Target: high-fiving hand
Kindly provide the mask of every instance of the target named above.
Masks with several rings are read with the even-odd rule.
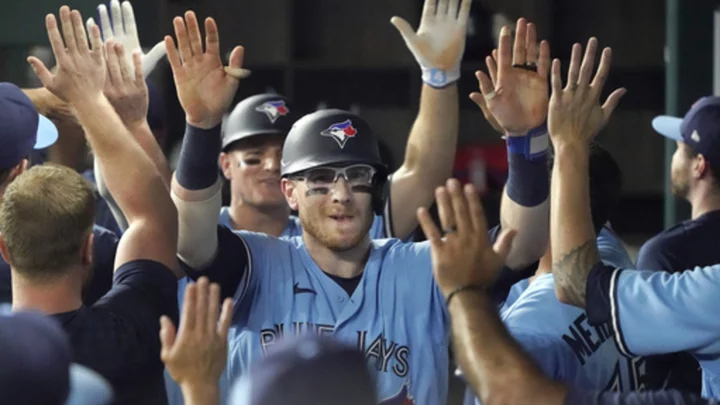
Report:
[[[581,59],[582,46],[577,43],[573,45],[570,64],[568,71],[568,84],[562,89],[561,66],[559,59],[553,60],[551,77],[552,93],[549,104],[548,127],[551,139],[556,148],[559,144],[574,143],[588,144],[592,139],[605,125],[622,97],[627,91],[623,88],[617,89],[610,94],[604,104],[600,105],[600,96],[609,72],[611,60],[611,48],[604,48],[598,69],[591,82],[591,77],[593,72],[597,47],[597,38],[590,38],[581,64]]]
[[[142,71],[143,77],[147,77],[153,70],[159,61],[165,54],[165,49],[162,41],[158,43],[146,54],[143,54],[136,26],[133,8],[129,1],[123,1],[122,4],[117,0],[111,0],[110,6],[111,10],[112,22],[108,14],[107,8],[103,3],[97,7],[101,25],[101,33],[106,43],[110,38],[123,45],[126,51],[126,58],[131,69],[130,74],[134,76],[133,68],[132,54],[136,52],[140,52],[142,56]],[[91,27],[96,24],[93,18],[87,20],[87,28],[89,32]]]
[[[486,62],[490,76],[481,71],[476,72],[480,91],[471,93],[470,97],[481,109],[488,120],[496,130],[500,127],[508,136],[521,136],[544,123],[547,115],[548,105],[548,72],[550,65],[550,49],[547,41],[542,41],[538,49],[536,28],[534,24],[527,22],[523,17],[517,21],[515,41],[513,46],[509,27],[503,27],[499,38],[498,51],[487,57]]]
[[[227,336],[233,311],[231,298],[225,299],[220,310],[220,287],[216,284],[210,284],[207,278],[203,277],[196,282],[188,284],[185,291],[180,326],[177,332],[171,320],[164,315],[160,320],[161,357],[170,375],[181,387],[197,385],[202,386],[216,386],[226,365],[228,347]]]
[[[467,23],[471,6],[472,0],[425,0],[420,25],[415,33],[409,23],[400,17],[392,17],[391,22],[401,34],[408,47],[422,68],[424,82],[434,87],[443,87],[458,80],[460,76],[460,65],[465,47],[467,31]]]
[[[147,86],[143,76],[141,56],[139,52],[135,52],[131,57],[133,62],[133,69],[128,62],[124,46],[111,39],[106,41],[106,51],[108,75],[104,93],[120,117],[127,128],[131,129],[146,122],[149,101]]]
[[[234,48],[230,56],[229,67],[224,68],[221,60],[218,29],[212,17],[205,20],[206,37],[204,50],[199,26],[194,11],[185,12],[185,19],[176,16],[173,21],[179,48],[179,53],[171,36],[166,36],[164,41],[172,70],[179,100],[186,114],[187,122],[195,127],[210,129],[220,124],[223,116],[229,107],[237,90],[240,79],[249,76],[249,71],[242,69],[244,50],[240,45]]]
[[[436,199],[440,220],[444,235],[440,231],[425,208],[420,208],[417,215],[419,223],[431,246],[434,276],[437,284],[445,297],[453,291],[461,287],[474,286],[489,286],[493,283],[509,252],[515,232],[509,230],[503,231],[497,240],[494,247],[489,244],[487,225],[485,214],[476,189],[470,183],[463,188],[457,179],[449,179],[445,187],[441,187],[436,190]]]
[[[46,27],[48,35],[57,63],[57,71],[54,75],[37,57],[29,57],[28,61],[36,74],[46,88],[62,100],[74,104],[86,101],[95,101],[97,96],[102,96],[106,75],[105,60],[103,56],[102,43],[99,30],[95,26],[90,32],[90,39],[91,47],[88,46],[88,40],[80,12],[63,5],[59,12],[63,32],[61,36],[55,16],[51,14],[46,16]]]

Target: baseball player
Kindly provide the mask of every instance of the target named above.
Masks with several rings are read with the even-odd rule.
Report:
[[[54,143],[58,136],[58,131],[51,121],[38,113],[31,101],[18,87],[10,83],[0,83],[0,120],[5,124],[0,127],[0,202],[6,188],[19,176],[28,170],[31,163],[28,157],[36,150],[44,149]],[[110,289],[118,238],[113,232],[99,226],[94,226],[93,263],[92,276],[83,290],[83,302],[90,306]],[[10,265],[0,256],[0,303],[12,303],[12,279]]]
[[[304,235],[286,240],[244,231],[233,233],[226,228],[214,226],[220,202],[215,160],[219,147],[219,124],[239,82],[223,72],[217,44],[217,29],[212,19],[206,20],[206,49],[204,53],[195,15],[190,12],[174,21],[180,54],[169,36],[165,40],[180,100],[189,124],[171,191],[181,218],[179,255],[193,279],[202,273],[221,285],[223,296],[235,298],[236,314],[230,336],[230,349],[227,378],[235,378],[285,334],[330,333],[357,346],[379,372],[377,383],[380,398],[390,401],[411,401],[415,398],[429,404],[443,403],[446,399],[448,362],[445,306],[431,277],[428,244],[404,244],[396,239],[371,241],[368,233],[375,213],[382,211],[383,203],[378,192],[387,178],[372,130],[362,118],[341,110],[322,110],[298,119],[284,143],[281,163],[282,191],[291,209],[298,211]],[[418,35],[401,18],[392,19],[421,63],[424,81],[422,107],[456,97],[454,81],[458,78],[470,1],[431,1],[426,2]],[[242,47],[231,52],[229,70],[242,67]],[[406,176],[392,176],[391,195]],[[415,200],[413,205],[397,208],[407,214],[419,204]],[[441,119],[455,121],[456,107]]]
[[[714,300],[717,295],[717,268],[713,266],[672,274],[663,272],[625,271],[604,265],[598,257],[594,234],[588,220],[587,177],[577,173],[587,160],[587,147],[589,140],[608,117],[624,90],[620,89],[613,92],[601,108],[597,99],[607,74],[611,50],[604,50],[596,77],[590,83],[590,73],[585,69],[578,75],[580,63],[580,46],[576,45],[573,51],[568,87],[561,89],[559,64],[553,70],[553,94],[550,109],[552,125],[550,132],[556,152],[556,168],[554,172],[552,201],[556,202],[551,209],[553,260],[553,272],[556,278],[556,293],[563,302],[587,309],[589,323],[596,326],[610,322],[619,350],[627,356],[647,355],[690,351],[699,362],[703,370],[702,396],[716,399],[720,394],[717,378],[720,329],[720,324],[714,310]],[[691,134],[702,131],[693,109],[678,128],[678,132]],[[591,39],[585,57],[586,62],[593,60],[598,41]]]
[[[522,276],[527,277],[512,286],[500,310],[503,321],[511,334],[539,364],[546,375],[581,388],[627,390],[639,384],[638,372],[630,372],[628,365],[633,364],[633,370],[643,368],[640,360],[624,361],[620,356],[612,340],[604,330],[588,328],[587,317],[581,310],[560,303],[555,296],[553,284],[551,250],[549,246],[540,260],[517,271],[504,266],[500,275],[505,279]],[[503,96],[489,94],[487,98],[478,92],[472,95],[491,125],[501,132],[508,133],[510,180],[506,188],[506,196],[523,204],[536,191],[519,189],[515,177],[518,171],[527,169],[517,164],[517,160],[523,158],[535,165],[545,181],[549,178],[547,160],[547,154],[535,157],[513,149],[518,140],[509,132],[518,127],[527,116],[521,110],[526,109],[535,113],[544,121],[547,113],[547,76],[517,65],[512,67],[507,61],[507,47],[501,39],[498,50],[486,59],[490,77],[481,72],[477,74],[481,90],[504,91]],[[607,262],[632,268],[632,262],[616,236],[605,225],[615,208],[621,191],[621,171],[612,156],[597,143],[592,143],[589,170],[593,225],[599,234],[598,243],[602,247],[601,258]],[[517,23],[514,49],[526,53],[527,46],[535,43],[534,26],[521,19]],[[536,216],[543,215],[549,220],[549,212],[540,212],[542,205],[515,210],[534,211]],[[540,63],[537,70],[543,72],[549,65],[549,57]],[[472,392],[467,392],[465,403],[470,404],[476,401]],[[493,229],[490,233],[492,243],[498,229]],[[495,295],[496,302],[503,298]],[[548,194],[542,194],[544,200]]]
[[[46,16],[46,28],[58,67],[56,74],[51,73],[39,59],[32,57],[28,59],[45,88],[72,105],[105,174],[107,183],[128,220],[129,226],[118,244],[112,289],[92,306],[84,306],[81,297],[81,287],[88,277],[92,254],[93,237],[90,232],[94,221],[94,196],[91,186],[80,174],[66,167],[48,165],[36,166],[16,178],[7,188],[0,209],[0,251],[10,265],[13,276],[13,309],[35,310],[51,315],[66,331],[73,347],[75,361],[101,374],[114,387],[117,403],[156,404],[166,403],[158,336],[160,316],[165,315],[177,321],[177,277],[181,275],[177,263],[177,213],[156,167],[133,138],[129,130],[104,94],[107,78],[112,86],[144,86],[139,55],[134,56],[135,74],[131,76],[122,45],[109,42],[104,49],[97,27],[92,27],[89,41],[79,12],[64,6],[60,8],[63,36],[54,14]]]
[[[720,203],[717,198],[720,175],[720,123],[716,118],[720,110],[720,97],[706,97],[695,103],[686,116],[684,125],[682,118],[665,116],[656,117],[652,123],[654,130],[678,143],[672,159],[671,173],[672,191],[676,196],[686,199],[692,206],[691,218],[664,231],[647,241],[638,252],[637,268],[676,272],[699,266],[708,266],[720,263],[720,241],[715,237],[720,224]],[[649,383],[654,387],[667,387],[699,393],[701,388],[701,377],[697,361],[686,352],[648,359],[652,377]],[[680,125],[690,126],[681,131]]]
[[[618,393],[583,390],[548,378],[512,338],[500,320],[496,307],[488,291],[509,250],[508,238],[491,248],[487,232],[487,225],[482,205],[472,185],[466,185],[464,193],[456,182],[440,192],[450,196],[438,201],[439,209],[448,213],[440,219],[443,229],[458,223],[457,232],[443,235],[425,209],[419,209],[418,219],[432,247],[433,274],[447,304],[451,320],[453,341],[456,355],[470,385],[485,404],[592,405],[702,405],[715,405],[718,401],[702,399],[692,394],[669,391]]]

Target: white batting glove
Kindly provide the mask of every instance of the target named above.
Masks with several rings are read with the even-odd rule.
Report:
[[[128,60],[128,65],[131,69],[131,78],[134,73],[134,66],[132,62],[132,54],[137,51],[142,54],[142,63],[143,77],[147,77],[153,70],[161,58],[165,55],[166,51],[162,41],[156,44],[147,54],[143,53],[138,36],[133,9],[129,1],[123,1],[121,6],[119,0],[112,0],[110,5],[111,9],[112,23],[109,16],[107,8],[104,4],[98,5],[98,11],[101,25],[100,29],[104,42],[113,37],[115,42],[121,43],[124,46]],[[90,33],[90,28],[96,24],[93,18],[87,20],[87,29]]]
[[[425,0],[420,25],[415,33],[409,23],[400,17],[392,17],[391,22],[401,34],[408,47],[422,68],[422,80],[431,87],[442,88],[457,81],[460,76],[460,66],[465,47],[467,26],[472,0]]]

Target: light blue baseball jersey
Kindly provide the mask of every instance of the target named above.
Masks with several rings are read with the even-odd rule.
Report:
[[[628,359],[620,355],[612,338],[609,326],[592,327],[588,325],[586,314],[579,308],[563,304],[556,298],[553,274],[542,274],[529,283],[525,279],[513,285],[500,317],[511,334],[549,377],[567,383],[580,390],[592,390],[633,391],[639,389],[644,371],[643,359]],[[597,242],[600,255],[604,262],[613,266],[632,267],[633,263],[622,244],[610,230],[603,228],[598,235]],[[512,296],[519,292],[517,299]]]
[[[608,322],[615,336],[619,351],[629,357],[689,351],[698,361],[703,371],[702,395],[707,398],[720,398],[720,315],[718,311],[718,298],[720,294],[720,265],[701,267],[679,273],[648,271],[626,271],[621,268],[599,264],[593,268],[588,277],[586,304],[589,319],[592,324],[600,324]]]
[[[374,240],[371,245],[368,260],[357,287],[351,295],[314,263],[300,237],[283,240],[256,233],[242,232],[231,233],[225,227],[219,227],[219,251],[214,263],[202,273],[221,285],[224,295],[233,297],[236,311],[229,337],[229,361],[220,386],[227,397],[229,384],[248,369],[249,365],[286,334],[327,333],[354,345],[365,354],[369,366],[377,372],[377,385],[380,398],[386,404],[444,404],[447,395],[448,369],[449,320],[442,295],[433,280],[429,243],[405,243],[396,239]],[[202,275],[191,271],[192,278]]]
[[[383,216],[375,215],[374,219],[369,232],[371,239],[383,239],[389,236],[390,229]],[[179,387],[166,371],[165,376],[166,389],[168,394],[169,404],[174,405],[184,405],[184,401]],[[279,238],[282,239],[288,239],[302,236],[302,227],[298,216],[290,216],[287,226]],[[186,277],[178,280],[178,302],[179,308],[182,308],[183,298],[185,289],[190,280]],[[219,216],[219,224],[224,226],[232,230],[228,207],[222,207]],[[227,381],[222,381],[223,388],[226,389]],[[225,404],[225,398],[223,398],[223,404]]]

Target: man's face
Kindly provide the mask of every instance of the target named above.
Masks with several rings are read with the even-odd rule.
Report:
[[[691,186],[692,178],[692,165],[694,158],[690,156],[690,154],[687,145],[676,140],[677,148],[673,155],[671,165],[671,190],[674,195],[681,198],[687,198]]]
[[[221,165],[225,178],[230,181],[232,198],[236,201],[241,201],[246,204],[259,208],[274,208],[287,205],[281,190],[280,164],[283,142],[283,136],[259,136],[239,141],[228,151],[221,154],[220,159]]]
[[[367,237],[373,220],[372,205],[372,178],[375,170],[365,165],[354,165],[341,168],[322,167],[310,170],[299,178],[283,179],[283,189],[290,207],[299,211],[299,217],[305,232],[331,250],[339,252],[346,251],[355,247]],[[337,174],[337,170],[345,169],[345,176]]]

